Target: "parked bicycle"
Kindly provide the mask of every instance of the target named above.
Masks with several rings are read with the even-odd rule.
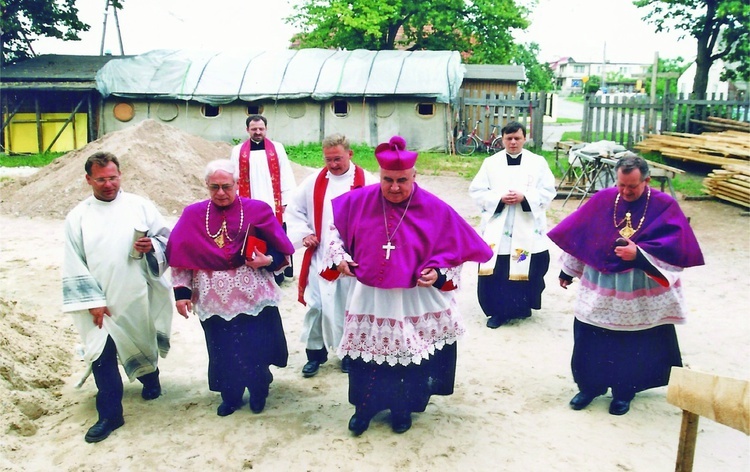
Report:
[[[478,134],[478,127],[482,120],[477,120],[470,134],[461,136],[456,141],[456,150],[459,155],[470,155],[479,150],[483,150],[489,154],[493,154],[499,152],[504,149],[502,138],[497,132],[500,127],[499,125],[491,124],[491,133],[487,140],[482,140]]]

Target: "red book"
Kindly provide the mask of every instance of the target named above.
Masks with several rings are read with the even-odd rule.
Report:
[[[265,254],[267,250],[267,246],[266,242],[254,236],[249,232],[243,244],[242,253],[246,259],[252,260],[255,256],[254,254],[256,249],[261,253]]]

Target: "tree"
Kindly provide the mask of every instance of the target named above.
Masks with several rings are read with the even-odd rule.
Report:
[[[0,8],[2,12],[0,19],[0,64],[17,62],[35,55],[32,44],[39,37],[49,37],[62,39],[68,41],[80,40],[78,34],[89,30],[90,26],[78,20],[78,10],[75,5],[75,0],[0,0]],[[116,8],[122,9],[122,1],[113,0],[112,5]]]
[[[301,32],[293,38],[302,48],[322,47],[327,48],[386,50],[400,49],[411,50],[455,50],[463,52],[466,62],[484,64],[488,63],[509,64],[517,52],[512,34],[513,30],[525,29],[529,25],[525,10],[511,0],[368,0],[355,2],[340,0],[305,0],[295,7],[296,13],[287,19],[288,23],[295,25]]]
[[[541,63],[537,60],[540,54],[540,48],[538,44],[533,42],[527,45],[517,45],[513,60],[515,64],[524,66],[526,75],[526,80],[523,85],[523,90],[529,92],[547,91],[553,88],[554,75],[548,63]]]
[[[740,78],[746,80],[750,80],[750,8],[745,0],[634,0],[634,5],[640,8],[650,8],[649,12],[643,19],[656,25],[656,32],[675,30],[684,31],[683,37],[688,34],[697,40],[696,73],[693,85],[693,93],[699,96],[705,96],[708,84],[708,74],[713,63],[720,59],[733,65],[732,69],[726,74],[727,78]]]
[[[596,75],[591,75],[584,86],[584,95],[588,95],[596,92],[600,90],[601,84],[601,77]]]

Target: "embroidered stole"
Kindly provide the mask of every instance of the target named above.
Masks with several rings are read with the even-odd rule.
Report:
[[[528,274],[530,266],[531,249],[535,234],[535,224],[533,212],[524,212],[520,203],[515,205],[515,209],[510,234],[504,233],[510,209],[507,204],[499,214],[492,215],[483,232],[483,238],[494,251],[493,257],[488,261],[479,265],[479,276],[493,275],[503,237],[509,237],[511,241],[509,275],[508,280],[521,281],[529,281]],[[512,186],[518,186],[527,173],[523,171],[523,163],[519,166],[502,166],[504,193]],[[532,185],[529,178],[527,189]]]
[[[313,193],[313,222],[315,234],[320,242],[322,227],[323,206],[329,179],[327,178],[328,168],[323,168],[316,178]],[[306,306],[304,299],[304,292],[308,282],[309,271],[313,254],[317,248],[309,247],[305,250],[299,276],[298,283],[298,301]],[[362,168],[355,165],[353,183],[351,190],[364,186],[364,172]],[[330,268],[326,268],[319,274],[325,279],[329,281],[336,280],[340,274],[335,270]]]
[[[283,224],[283,212],[281,191],[279,158],[272,141],[268,139],[264,139],[264,146],[270,174],[274,201],[274,210],[276,217],[280,224]],[[246,140],[243,144],[240,150],[239,163],[239,195],[247,198],[251,198],[249,162],[250,153],[250,140]]]

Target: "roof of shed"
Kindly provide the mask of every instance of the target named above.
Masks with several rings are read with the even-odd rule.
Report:
[[[499,81],[516,83],[517,82],[526,80],[524,66],[520,65],[482,65],[472,64],[465,66],[466,72],[464,78],[466,79]]]
[[[24,90],[96,90],[96,75],[99,69],[111,60],[131,56],[117,56],[63,55],[41,55],[21,62],[3,67],[0,76],[0,83],[3,89]]]
[[[430,97],[441,103],[447,103],[456,99],[465,71],[458,51],[391,51],[302,49],[270,51],[220,51],[155,50],[141,55],[109,62],[97,73],[97,86],[102,96],[139,97],[191,100],[217,105],[239,100],[250,101],[265,99],[304,99],[324,100],[334,97],[372,97],[396,95]]]
[[[62,81],[94,81],[97,73],[105,64],[114,59],[132,57],[130,56],[117,56],[63,55],[41,55],[21,62],[3,67],[0,77],[1,82],[40,81],[47,82]]]

